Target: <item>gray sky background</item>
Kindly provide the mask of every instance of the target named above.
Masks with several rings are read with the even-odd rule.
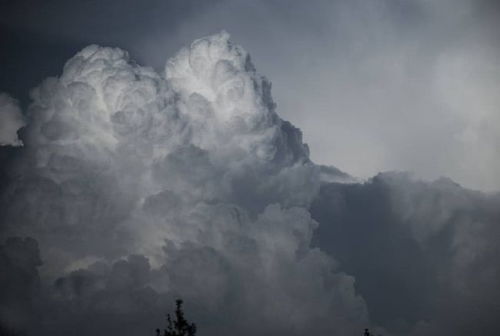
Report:
[[[64,61],[81,48],[91,43],[121,47],[129,51],[139,63],[161,69],[166,59],[182,46],[197,38],[225,29],[250,52],[257,66],[273,83],[273,91],[280,115],[302,129],[315,163],[334,165],[356,176],[367,178],[385,170],[405,170],[427,179],[449,176],[466,187],[485,190],[500,189],[499,102],[500,74],[498,28],[498,6],[495,1],[460,0],[456,1],[399,0],[351,1],[272,1],[84,1],[80,2],[48,1],[43,3],[27,1],[5,2],[0,8],[0,21],[3,30],[0,88],[17,97],[26,98],[26,91],[48,75],[57,75]]]

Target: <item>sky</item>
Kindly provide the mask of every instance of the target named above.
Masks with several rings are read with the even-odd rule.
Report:
[[[500,293],[499,247],[500,227],[500,121],[499,4],[491,0],[217,1],[33,1],[1,1],[0,7],[0,274],[0,328],[44,335],[118,333],[143,336],[164,324],[164,314],[173,309],[174,298],[182,297],[201,335],[239,334],[244,335],[359,335],[368,327],[378,335],[496,335]]]

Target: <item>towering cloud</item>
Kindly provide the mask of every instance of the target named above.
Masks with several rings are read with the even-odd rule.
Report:
[[[2,196],[3,235],[32,236],[39,242],[44,265],[39,271],[49,287],[39,323],[44,334],[77,328],[91,334],[104,330],[143,334],[155,322],[144,312],[151,311],[157,317],[164,313],[166,298],[181,296],[199,312],[195,317],[209,334],[221,333],[228,328],[242,334],[302,334],[307,331],[351,333],[368,322],[364,301],[355,294],[353,277],[337,271],[335,260],[309,246],[316,224],[307,209],[320,187],[320,169],[310,161],[300,131],[277,115],[270,91],[271,84],[257,73],[246,51],[229,41],[229,35],[223,32],[194,42],[167,62],[165,75],[135,64],[123,50],[89,46],[69,60],[59,78],[49,78],[33,91],[25,140],[25,153],[13,164],[15,176]],[[125,318],[139,320],[133,329],[122,323]],[[328,178],[345,178],[344,174],[330,169]],[[91,327],[80,316],[96,316]]]

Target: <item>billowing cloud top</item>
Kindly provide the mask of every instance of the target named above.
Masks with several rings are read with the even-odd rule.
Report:
[[[486,303],[484,292],[474,295],[481,284],[494,291],[499,272],[491,257],[497,251],[490,239],[498,235],[498,213],[493,209],[499,198],[473,193],[447,182],[427,184],[389,173],[361,184],[335,168],[314,165],[299,130],[277,115],[270,82],[257,73],[246,50],[230,41],[225,32],[194,41],[167,62],[164,74],[136,64],[123,49],[88,46],[69,60],[58,78],[49,78],[32,91],[32,102],[27,112],[28,122],[22,137],[26,147],[9,163],[8,178],[0,198],[1,237],[28,236],[34,239],[8,238],[0,250],[0,270],[7,275],[1,290],[0,322],[9,328],[47,335],[70,333],[75,329],[86,335],[120,333],[142,335],[156,328],[173,297],[183,297],[204,334],[277,335],[331,334],[356,335],[368,324],[386,334],[441,334],[449,324],[433,321],[431,312],[444,319],[450,296],[462,305]],[[485,264],[488,272],[479,272],[484,281],[457,282],[456,276],[469,273]],[[30,293],[17,300],[10,293]],[[470,312],[455,310],[457,317]],[[433,253],[442,257],[432,263]],[[472,201],[466,209],[464,197]],[[435,291],[442,295],[433,301]],[[395,305],[381,307],[385,301]],[[408,305],[401,297],[413,301]]]

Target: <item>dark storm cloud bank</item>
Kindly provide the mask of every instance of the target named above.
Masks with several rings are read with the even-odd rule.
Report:
[[[396,173],[382,174],[363,184],[335,168],[313,164],[299,129],[277,116],[269,81],[257,73],[246,50],[230,42],[226,32],[195,41],[168,61],[163,73],[135,64],[123,50],[89,45],[67,62],[60,77],[47,79],[31,93],[32,102],[27,112],[28,125],[19,133],[24,146],[4,155],[8,160],[0,203],[2,248],[0,252],[1,290],[1,323],[10,328],[43,335],[120,333],[143,336],[159,326],[174,297],[185,298],[187,311],[204,334],[277,335],[357,335],[368,324],[385,335],[493,334],[499,291],[498,249],[500,196],[468,191],[450,181],[420,182]]]
[[[403,173],[383,173],[362,184],[324,184],[311,207],[311,214],[320,224],[315,233],[314,244],[334,257],[341,264],[340,269],[356,278],[356,290],[366,300],[368,309],[373,322],[404,334],[427,335],[468,335],[475,334],[494,335],[497,329],[495,316],[499,314],[500,287],[499,283],[500,269],[497,261],[500,254],[498,239],[500,235],[500,194],[489,195],[464,189],[449,179],[441,179],[431,183],[416,180]]]

